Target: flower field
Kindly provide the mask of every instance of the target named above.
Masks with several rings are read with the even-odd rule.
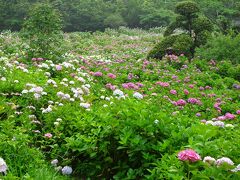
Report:
[[[3,179],[132,179],[240,179],[240,95],[239,72],[235,71],[234,66],[227,61],[213,60],[209,62],[203,59],[197,58],[190,61],[183,55],[179,56],[169,55],[162,60],[146,59],[147,54],[154,44],[162,39],[162,34],[156,31],[129,30],[124,28],[119,30],[108,30],[103,33],[70,33],[65,35],[64,44],[56,49],[66,53],[57,60],[47,59],[39,57],[32,58],[30,63],[26,58],[26,44],[14,33],[2,33],[0,37],[0,110],[0,171]],[[232,71],[225,68],[227,63]]]

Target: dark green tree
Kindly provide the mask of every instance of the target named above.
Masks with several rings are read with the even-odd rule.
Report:
[[[184,44],[190,40],[186,38],[179,38],[179,36],[175,36],[174,44],[184,45],[185,46],[177,49],[176,48],[175,50],[173,44],[171,47],[173,52],[177,54],[184,53],[190,58],[192,58],[193,57],[195,52],[195,48],[200,46],[206,43],[208,36],[210,36],[210,32],[213,30],[213,26],[210,20],[206,17],[200,14],[200,10],[198,7],[197,3],[196,3],[192,1],[185,1],[178,3],[176,6],[175,11],[178,15],[173,23],[170,24],[167,28],[164,34],[166,36],[171,36],[177,28],[182,30],[182,34],[185,34],[189,36],[189,37],[192,41],[191,46],[186,46]],[[170,47],[166,47],[164,49],[160,49],[157,47],[165,47],[161,44],[163,44],[170,38],[166,38],[168,39],[164,40],[154,48],[154,51],[151,51],[148,57],[156,57],[153,52],[157,52],[157,48],[161,55],[162,56],[157,56],[161,58],[165,55],[167,48],[171,48]],[[186,47],[189,48],[187,51],[185,48]],[[184,42],[179,42],[179,41],[183,41]]]

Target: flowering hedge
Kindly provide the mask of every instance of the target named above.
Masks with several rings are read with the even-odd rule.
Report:
[[[76,33],[66,35],[65,40],[74,51],[69,52],[61,57],[65,61],[56,63],[39,57],[33,58],[31,63],[25,61],[24,42],[19,41],[18,48],[11,44],[14,53],[9,53],[7,48],[1,47],[0,70],[0,136],[2,140],[0,144],[0,171],[10,178],[23,177],[39,178],[42,172],[44,179],[54,178],[61,179],[69,178],[144,179],[181,179],[190,178],[201,179],[210,177],[214,179],[239,179],[239,151],[240,136],[238,132],[240,116],[239,91],[239,81],[219,74],[217,70],[220,64],[214,61],[209,62],[205,61],[193,60],[190,64],[184,55],[171,57],[166,57],[161,61],[149,61],[145,59],[147,52],[160,35],[132,29],[134,36],[113,31],[92,34]],[[3,40],[7,39],[9,35],[2,35]]]

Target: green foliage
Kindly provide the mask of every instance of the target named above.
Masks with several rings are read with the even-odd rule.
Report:
[[[1,176],[0,179],[45,179],[100,179],[235,179],[239,179],[240,173],[230,171],[239,164],[240,124],[239,106],[238,80],[232,77],[239,76],[239,67],[227,61],[219,62],[195,59],[190,64],[184,56],[168,56],[161,61],[145,61],[146,52],[154,43],[162,38],[160,31],[147,31],[122,27],[116,30],[109,29],[105,32],[78,32],[66,34],[65,39],[72,52],[63,55],[65,61],[59,64],[50,60],[36,61],[32,64],[25,64],[22,55],[26,53],[24,46],[25,42],[18,38],[18,33],[3,33],[0,37],[0,42],[5,43],[0,45],[0,115],[0,155],[8,164],[7,176]],[[168,36],[169,40],[165,45],[169,47],[173,47],[179,51],[191,44],[192,40],[187,34]],[[178,152],[192,147],[203,159],[198,162],[188,163],[178,159]],[[202,161],[207,155],[217,159],[227,156],[234,162],[234,166],[212,166]],[[73,168],[73,175],[63,176],[49,164],[54,159],[58,159],[57,167],[69,166]],[[218,122],[213,119],[222,117],[226,113],[232,113],[235,118],[221,121],[226,126],[220,127],[209,123]],[[125,96],[120,96],[108,88],[109,82],[121,91]],[[177,106],[176,102],[181,99],[186,101],[185,106]],[[222,111],[218,111],[214,106],[219,100]],[[95,72],[102,72],[102,76],[94,76]],[[117,78],[110,78],[109,73],[115,74]],[[201,102],[191,103],[190,98]],[[125,88],[126,83],[130,83],[132,87]],[[86,109],[82,104],[83,102],[90,106]],[[203,119],[208,120],[208,124],[203,123]],[[137,98],[136,92],[143,96]]]
[[[104,20],[104,24],[107,28],[108,27],[115,29],[120,27],[121,26],[126,26],[126,23],[120,14],[113,14],[109,16]]]
[[[26,38],[29,44],[30,48],[28,54],[28,58],[37,57],[47,58],[51,57],[51,54],[55,54],[58,52],[54,52],[56,48],[56,46],[58,46],[61,41],[62,37],[61,32],[62,27],[62,23],[59,12],[54,9],[53,7],[48,4],[37,4],[37,5],[33,7],[24,24],[24,26],[22,30],[23,36],[25,38]]]
[[[175,8],[175,11],[176,13],[188,18],[193,18],[200,10],[197,4],[198,3],[196,3],[192,1],[185,1],[178,3]]]
[[[151,50],[148,54],[148,58],[152,58],[161,59],[167,54],[168,54],[170,50],[170,54],[179,55],[183,54],[188,57],[191,57],[191,52],[190,50],[193,44],[193,40],[188,35],[182,34],[181,35],[177,35],[169,36],[166,37]]]
[[[209,39],[207,43],[203,46],[199,48],[197,48],[196,53],[196,55],[201,57],[202,58],[210,60],[213,59],[218,61],[225,60],[229,60],[234,64],[239,64],[240,54],[240,45],[239,47],[240,41],[240,35],[238,35],[235,37],[234,37],[230,35],[225,35],[219,34]]]
[[[177,55],[182,54],[182,53],[186,55],[190,58],[194,56],[195,50],[195,48],[201,46],[199,45],[205,44],[210,34],[208,33],[213,30],[213,26],[210,20],[207,18],[203,16],[199,16],[198,11],[199,13],[199,9],[196,3],[191,1],[185,1],[178,3],[175,8],[176,13],[178,13],[178,15],[173,23],[170,24],[167,28],[164,34],[164,36],[169,36],[174,33],[175,29],[180,29],[187,32],[188,33],[181,33],[187,35],[183,36],[178,36],[182,38],[177,38],[175,43],[177,45],[171,44],[173,50],[173,54],[176,53]],[[162,58],[166,52],[166,49],[159,45],[158,45],[149,53],[148,57]],[[158,53],[161,55],[153,55],[159,52],[157,51],[162,51]],[[168,42],[169,37],[166,41]]]
[[[175,15],[172,11],[161,9],[160,10],[152,11],[147,14],[142,15],[140,18],[140,24],[145,28],[161,27],[165,27],[172,22],[173,19]]]

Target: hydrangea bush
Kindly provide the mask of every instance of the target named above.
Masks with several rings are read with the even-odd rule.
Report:
[[[0,169],[8,179],[26,178],[31,179],[72,179],[76,178],[87,179],[191,179],[239,179],[240,162],[239,153],[240,136],[239,131],[240,110],[239,95],[239,83],[238,79],[231,78],[218,68],[222,65],[215,61],[194,60],[190,63],[184,55],[166,57],[161,61],[150,61],[146,60],[147,53],[154,43],[162,38],[161,34],[139,30],[126,30],[125,31],[109,30],[105,33],[74,33],[66,35],[65,41],[70,42],[68,48],[73,50],[61,56],[65,61],[58,63],[39,57],[34,57],[29,65],[25,60],[25,53],[20,51],[11,44],[15,50],[10,51],[1,45],[0,50],[1,54],[0,63],[0,157]],[[10,34],[2,34],[4,41],[8,38]],[[24,44],[20,43],[19,47],[24,51]]]

